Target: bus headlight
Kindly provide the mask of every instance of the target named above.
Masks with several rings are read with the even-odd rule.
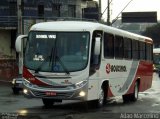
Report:
[[[84,91],[80,91],[79,96],[84,97],[86,94]]]
[[[28,93],[28,90],[27,89],[23,89],[23,93],[26,94]]]

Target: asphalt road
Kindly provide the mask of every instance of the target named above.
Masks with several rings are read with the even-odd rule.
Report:
[[[41,99],[26,99],[22,94],[18,95],[14,95],[11,88],[11,85],[10,85],[6,83],[0,83],[0,114],[2,119],[109,119],[113,118],[122,119],[130,119],[128,118],[137,119],[142,118],[149,119],[147,118],[156,119],[160,119],[160,79],[157,74],[154,74],[154,80],[153,78],[152,88],[144,92],[140,93],[139,94],[139,99],[135,102],[123,103],[122,98],[120,97],[116,97],[108,100],[108,103],[102,108],[98,109],[92,105],[87,106],[85,102],[77,102],[71,103],[71,101],[65,101],[61,104],[62,103],[57,104],[56,103],[54,107],[48,109],[44,107],[42,102]]]

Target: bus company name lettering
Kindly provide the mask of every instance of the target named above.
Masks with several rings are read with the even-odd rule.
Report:
[[[52,38],[55,39],[56,37],[56,35],[36,35],[36,38],[49,39],[47,38],[52,39]]]
[[[107,64],[106,67],[106,71],[108,75],[110,72],[127,72],[126,66],[124,65],[115,65]]]

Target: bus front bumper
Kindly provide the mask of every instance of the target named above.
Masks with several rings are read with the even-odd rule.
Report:
[[[34,86],[28,83],[30,82],[26,82],[26,80],[25,79],[23,82],[23,88],[24,86],[23,90],[24,96],[28,98],[48,98],[52,99],[69,100],[85,100],[87,95],[87,89],[88,85],[87,81],[81,82],[81,86],[80,84],[79,87],[69,86],[64,87],[66,88],[54,88],[50,87],[48,88],[44,87]]]

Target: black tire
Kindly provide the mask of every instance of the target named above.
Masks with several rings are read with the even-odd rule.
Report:
[[[20,90],[17,88],[13,87],[12,89],[14,94],[17,94],[15,95],[19,94]]]
[[[51,99],[42,98],[42,101],[45,107],[50,108],[48,107],[53,107],[54,101],[55,100]]]
[[[128,95],[123,95],[122,98],[123,98],[123,102],[126,103],[130,101],[130,95],[126,94]]]
[[[139,86],[138,82],[136,82],[134,88],[134,92],[131,94],[124,95],[122,96],[124,104],[125,103],[126,103],[130,101],[134,102],[137,101],[138,97],[139,90]]]
[[[138,82],[136,82],[134,88],[134,92],[135,93],[131,94],[131,96],[130,100],[134,102],[137,101],[139,92],[139,86]]]
[[[96,105],[98,108],[102,107],[106,104],[106,100],[107,96],[104,90],[105,89],[101,89],[100,91],[98,100],[96,100]]]

